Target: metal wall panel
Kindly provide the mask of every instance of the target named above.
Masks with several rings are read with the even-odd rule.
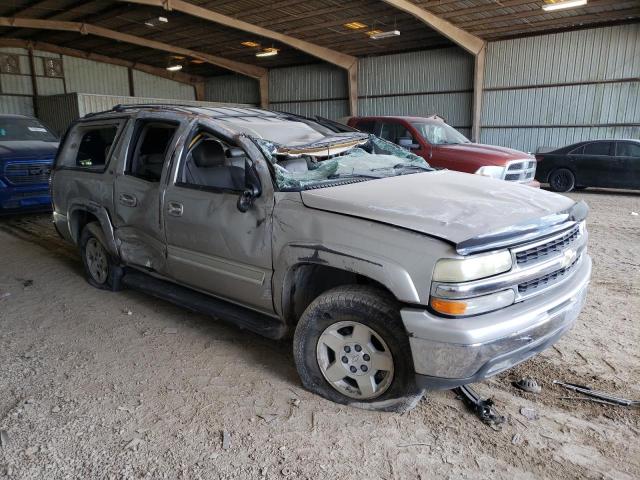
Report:
[[[300,66],[273,69],[269,70],[269,96],[270,102],[275,103],[304,100],[339,99],[347,99],[347,78],[346,71],[338,67],[328,64],[313,64]]]
[[[469,128],[471,124],[472,93],[445,93],[441,94],[407,95],[359,99],[359,115],[397,115],[428,116],[434,114],[441,116],[452,126]]]
[[[485,75],[485,88],[584,82],[640,77],[640,24],[630,24],[610,27],[583,30],[494,42],[489,43],[487,50],[487,59]]]
[[[270,103],[270,109],[273,110],[287,112],[307,116],[313,116],[317,115],[336,120],[348,116],[349,112],[348,100],[322,100],[320,101],[277,103]]]
[[[447,48],[364,58],[359,61],[359,115],[403,115],[426,116],[433,114],[441,115],[451,125],[468,129],[471,125],[474,58],[458,47]]]
[[[33,114],[33,101],[31,96],[22,96],[0,95],[0,113],[11,114],[18,114],[32,116]]]
[[[5,94],[32,95],[33,92],[32,87],[32,81],[30,76],[27,71],[27,75],[4,74],[0,74],[0,92]]]
[[[456,47],[421,51],[364,58],[359,61],[359,96],[399,94],[449,91],[456,90],[469,90],[473,88],[473,77],[474,61],[473,56]]]
[[[582,140],[619,137],[640,138],[640,24],[630,24],[493,42],[488,45],[485,78],[485,89],[483,97],[481,141],[535,152],[541,148],[556,148]]]
[[[36,101],[38,112],[38,117],[61,137],[64,134],[68,126],[79,117],[78,93],[71,93],[62,95],[42,96],[36,97]]]
[[[64,80],[61,78],[56,78],[38,77],[36,79],[38,95],[53,95],[60,94],[64,93]]]
[[[215,106],[244,105],[216,102],[204,102],[176,99],[172,100],[157,98],[102,95],[78,93],[71,93],[67,94],[37,97],[39,117],[60,135],[67,129],[71,122],[89,113],[109,110],[119,104],[175,104],[201,106]]]
[[[115,65],[102,63],[90,60],[66,56],[63,56],[63,63],[64,71],[68,92],[77,92],[101,94],[114,95],[129,95],[129,90],[128,73],[127,68]]]
[[[614,138],[640,139],[640,126],[622,126],[618,127],[585,127],[535,128],[482,128],[481,143],[508,146],[529,152],[536,152],[542,149],[554,149],[581,141],[588,140]]]
[[[533,89],[488,91],[484,95],[482,118],[483,126],[544,125],[573,125],[627,123],[640,122],[640,81],[636,82],[605,83],[556,87],[542,87]]]
[[[260,104],[259,82],[249,77],[233,74],[235,75],[223,75],[209,78],[206,83],[205,88],[205,99],[208,101],[217,101],[237,103],[244,103],[256,105]]]
[[[134,92],[135,96],[173,99],[186,100],[195,100],[195,92],[193,86],[183,83],[149,74],[138,70],[133,70],[133,76]]]

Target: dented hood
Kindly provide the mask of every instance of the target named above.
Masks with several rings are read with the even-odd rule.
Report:
[[[301,193],[304,204],[309,207],[372,220],[408,229],[446,240],[458,245],[475,238],[486,238],[509,231],[517,232],[531,231],[546,218],[546,224],[563,222],[570,219],[566,212],[575,205],[574,201],[564,196],[518,184],[471,174],[449,171],[438,171],[392,177],[340,186],[305,191]]]

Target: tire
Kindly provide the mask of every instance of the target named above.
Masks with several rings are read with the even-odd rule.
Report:
[[[569,192],[574,189],[575,185],[575,177],[572,171],[568,169],[564,168],[560,168],[555,170],[550,174],[549,179],[549,184],[552,191],[557,192]]]
[[[97,222],[93,222],[84,227],[81,233],[80,240],[80,253],[86,277],[88,283],[97,288],[106,290],[117,291],[121,289],[121,280],[123,273],[122,269],[108,252],[98,237],[92,233],[91,228],[101,228]]]
[[[334,288],[317,297],[305,310],[296,328],[293,342],[295,363],[304,387],[312,392],[337,403],[373,410],[403,412],[412,409],[422,397],[424,391],[416,386],[414,369],[408,336],[401,321],[397,302],[387,292],[366,286],[351,285]]]

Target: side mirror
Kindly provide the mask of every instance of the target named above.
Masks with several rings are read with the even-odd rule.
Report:
[[[261,193],[261,187],[259,179],[256,173],[247,160],[245,160],[245,188],[240,195],[237,202],[237,207],[240,212],[247,212],[253,204],[255,199],[259,197]]]
[[[255,197],[253,191],[249,189],[245,189],[240,195],[237,202],[237,207],[240,212],[246,212],[250,209],[254,202]]]
[[[398,138],[398,145],[404,148],[412,150],[419,149],[420,145],[413,142],[413,139],[409,137],[400,137],[402,138]]]

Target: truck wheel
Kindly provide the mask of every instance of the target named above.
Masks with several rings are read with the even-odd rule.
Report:
[[[423,390],[417,387],[408,336],[401,321],[397,302],[384,291],[365,286],[352,285],[334,288],[316,298],[304,312],[296,328],[294,339],[294,357],[298,372],[305,388],[325,398],[338,403],[374,410],[401,412],[409,410],[414,407],[423,395]]]
[[[574,189],[575,183],[575,177],[573,173],[568,169],[564,168],[560,168],[552,172],[549,177],[549,182],[551,190],[558,192],[569,192]]]
[[[97,288],[108,290],[116,291],[121,289],[121,285],[122,269],[109,254],[97,236],[92,233],[91,228],[89,223],[82,231],[80,238],[80,251],[85,273],[88,283]],[[99,228],[99,224],[94,223],[93,226]]]

